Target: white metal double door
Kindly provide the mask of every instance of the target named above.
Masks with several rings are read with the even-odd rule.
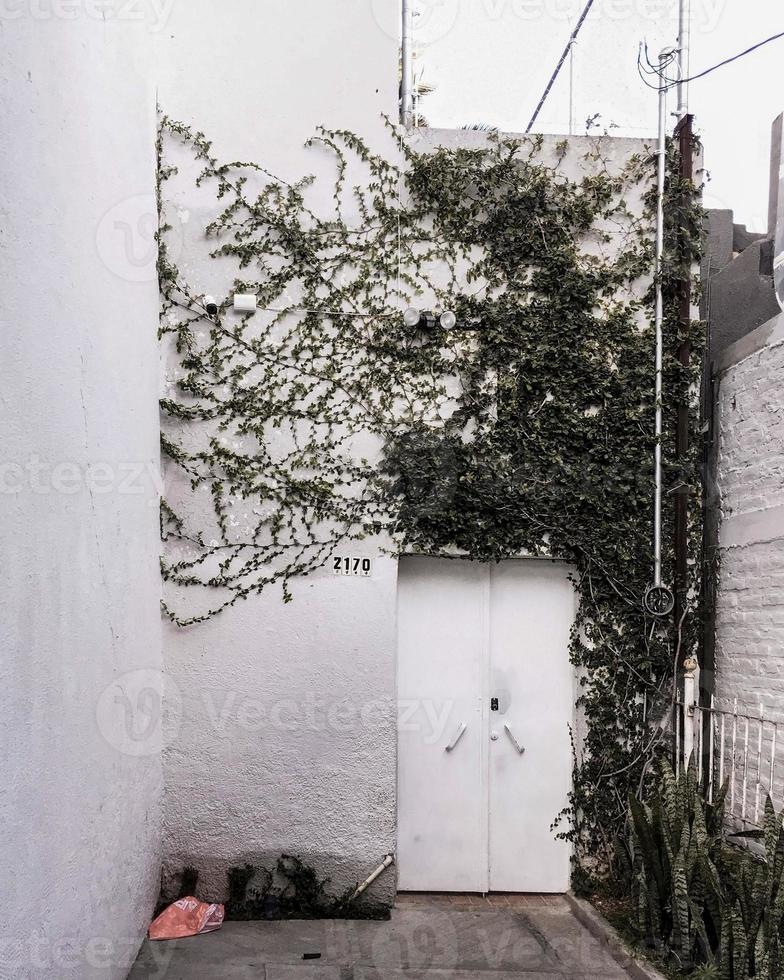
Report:
[[[566,804],[571,782],[571,753],[568,727],[574,712],[573,672],[567,648],[576,604],[566,565],[542,560],[512,560],[496,564],[435,558],[405,557],[400,561],[398,589],[398,887],[403,890],[490,892],[495,891],[564,892],[568,887],[570,845],[556,837],[550,825]]]

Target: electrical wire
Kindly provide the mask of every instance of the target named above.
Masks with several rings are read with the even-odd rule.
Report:
[[[681,80],[685,83],[701,78],[708,74],[725,65],[735,61],[744,56],[773,41],[784,37],[784,30],[763,40],[755,44],[741,52],[724,60],[713,66],[699,73]]]
[[[773,41],[784,37],[784,30],[767,38],[734,55],[729,57],[714,65],[696,74],[680,79],[671,79],[653,66],[653,73],[658,75],[666,84],[667,88],[680,84],[685,84],[704,77],[718,69],[751,53],[763,46]],[[646,70],[642,67],[640,54],[638,54],[638,68],[642,78],[642,72]],[[658,88],[657,84],[653,85],[643,78],[644,83],[653,88]],[[647,46],[646,48],[646,59],[650,66],[650,62],[647,56]]]
[[[656,69],[650,68],[646,68],[644,64],[643,66],[641,54],[637,54],[637,73],[640,77],[640,81],[645,85],[657,92],[661,86],[661,82],[654,83],[649,81],[645,76],[648,75],[654,75],[658,78],[662,77]],[[668,87],[666,84],[665,89]]]
[[[316,314],[331,317],[380,318],[384,318],[395,317],[400,315],[397,311],[393,312],[376,312],[354,311],[307,308],[294,305],[289,307],[266,307],[258,306],[254,312],[272,312],[277,314],[298,313],[305,313]]]
[[[587,1],[571,34],[568,42],[551,76],[524,132],[529,133],[541,110],[552,88],[574,42],[590,9],[593,4],[594,0],[587,0]]]
[[[677,51],[673,50],[668,54],[666,59],[661,63],[660,67],[655,66],[650,60],[648,52],[647,43],[640,42],[638,51],[637,64],[638,73],[641,79],[646,86],[654,90],[658,91],[660,87],[660,82],[654,83],[649,82],[645,75],[652,76],[656,76],[659,80],[665,77],[661,74],[661,70],[673,62],[677,56]],[[642,63],[643,49],[647,66]],[[665,84],[665,88],[670,87]]]

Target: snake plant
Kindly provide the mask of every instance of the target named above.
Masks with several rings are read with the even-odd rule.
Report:
[[[722,920],[722,887],[717,866],[721,853],[724,791],[720,793],[715,804],[708,807],[700,794],[693,762],[678,780],[667,761],[661,761],[658,790],[648,805],[630,795],[627,831],[620,843],[620,853],[630,879],[636,914],[636,928],[657,951],[674,953],[683,968],[689,968],[696,962],[709,962],[720,935]]]
[[[729,844],[724,827],[724,802],[727,786],[722,787],[714,803],[708,805],[700,791],[693,762],[678,779],[666,760],[660,764],[658,788],[647,803],[630,796],[625,832],[618,842],[618,854],[633,896],[636,930],[660,953],[672,956],[682,970],[695,978],[726,980],[784,980],[784,830],[781,813],[777,816],[769,796],[766,800],[762,827],[742,836],[759,838],[759,853]]]

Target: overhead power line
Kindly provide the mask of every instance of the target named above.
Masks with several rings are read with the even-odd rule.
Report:
[[[698,79],[706,75],[727,64],[737,60],[752,52],[766,44],[777,39],[784,37],[784,31],[765,39],[737,54],[728,58],[717,64],[697,74],[683,80],[684,83]]]
[[[541,97],[526,128],[525,132],[529,133],[541,110],[551,90],[575,40],[590,9],[593,4],[594,0],[587,0],[587,1],[571,34],[568,42],[553,72]]]
[[[784,30],[769,37],[734,55],[729,57],[714,65],[696,74],[683,79],[673,79],[665,75],[654,68],[652,72],[646,72],[659,75],[666,82],[668,87],[676,85],[680,82],[687,83],[702,78],[716,70],[749,54],[761,47],[773,41],[784,37]],[[651,88],[658,88],[658,85],[652,85],[643,79]],[[638,58],[638,68],[640,63]]]

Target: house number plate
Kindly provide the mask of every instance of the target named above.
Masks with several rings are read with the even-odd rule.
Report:
[[[370,577],[372,573],[372,559],[368,557],[346,556],[333,556],[332,560],[333,566],[333,572],[337,575]]]

